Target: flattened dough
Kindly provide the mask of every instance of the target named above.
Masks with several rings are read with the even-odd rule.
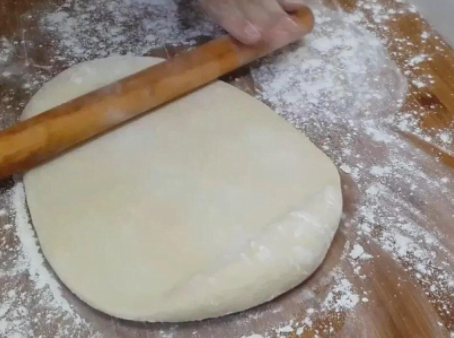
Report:
[[[320,265],[330,245],[341,215],[342,200],[339,175],[331,161],[304,136],[258,100],[223,82],[216,82],[95,140],[27,173],[24,177],[28,204],[43,252],[60,279],[79,297],[94,308],[117,317],[136,320],[168,322],[198,320],[244,310],[272,299],[302,282]],[[24,119],[156,63],[160,59],[128,56],[94,60],[71,67],[46,84],[30,101],[23,114]]]

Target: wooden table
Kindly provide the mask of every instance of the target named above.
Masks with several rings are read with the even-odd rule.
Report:
[[[420,224],[437,237],[442,245],[436,255],[442,262],[443,269],[434,269],[428,278],[422,278],[410,260],[400,259],[381,247],[379,240],[381,225],[379,220],[370,234],[364,236],[352,222],[357,222],[357,207],[361,192],[349,174],[342,174],[345,208],[345,216],[324,264],[309,280],[274,301],[245,312],[202,322],[179,324],[147,324],[118,320],[102,314],[86,306],[63,287],[63,295],[75,310],[78,317],[88,323],[71,330],[73,318],[54,310],[46,321],[45,314],[36,311],[33,302],[22,299],[26,309],[17,319],[26,329],[24,336],[48,338],[60,335],[87,338],[98,332],[107,337],[247,337],[253,334],[274,337],[454,337],[454,285],[434,291],[432,285],[443,274],[447,281],[454,277],[454,247],[453,200],[440,201],[422,193],[416,195],[408,194],[407,202],[433,221]],[[451,127],[454,120],[454,51],[447,46],[416,13],[407,10],[380,24],[374,23],[373,4],[398,11],[409,7],[399,1],[384,0],[370,1],[371,7],[359,0],[340,0],[343,10],[350,12],[360,11],[365,13],[376,33],[387,38],[387,47],[391,57],[405,73],[409,84],[409,93],[399,114],[410,114],[418,119],[424,138],[409,132],[398,131],[414,149],[421,149],[415,156],[431,156],[438,165],[454,168],[454,159],[449,149],[443,149],[428,139]],[[0,73],[16,71],[17,75],[0,77],[0,127],[8,127],[16,122],[24,105],[39,86],[40,76],[45,79],[56,74],[75,60],[82,61],[83,57],[71,59],[56,56],[52,38],[37,28],[42,14],[53,10],[66,3],[59,0],[3,0],[0,4],[0,47]],[[10,268],[21,247],[20,241],[14,234],[14,227],[4,226],[15,221],[10,198],[13,180],[2,182],[0,189],[0,207],[7,212],[0,217],[0,268],[5,271]],[[4,305],[12,289],[33,300],[35,290],[26,270],[13,276],[0,272],[0,303]],[[328,296],[342,297],[342,292],[335,288],[340,284],[331,271],[340,271],[347,277],[355,297],[355,306],[339,309],[321,310]],[[181,25],[189,27],[201,19],[201,12],[194,12],[193,4],[180,1],[177,9]],[[248,69],[243,69],[224,79],[253,94],[256,88]],[[375,258],[360,264],[361,274],[357,274],[355,262],[349,255],[354,244],[358,244]],[[185,47],[166,45],[149,53],[156,56],[167,56]],[[418,66],[408,70],[408,60],[422,52],[430,56]],[[12,55],[3,55],[5,62],[1,63],[2,51],[6,54],[5,41],[16,41]],[[431,80],[430,86],[420,87],[415,79],[422,76]],[[436,177],[439,167],[425,168],[429,176]],[[0,337],[2,316],[12,316],[2,312],[0,307]],[[407,41],[406,47],[402,48],[401,38]],[[423,32],[431,32],[428,36],[421,39]],[[199,37],[196,41],[204,41],[208,37]],[[100,15],[100,21],[111,19]],[[447,183],[448,188],[453,191],[454,185]],[[77,0],[83,4],[89,0]]]

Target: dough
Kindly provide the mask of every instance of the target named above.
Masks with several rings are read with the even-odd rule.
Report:
[[[24,178],[28,204],[44,255],[63,283],[85,302],[103,312],[125,319],[168,322],[198,320],[244,310],[270,300],[302,282],[320,265],[330,245],[341,215],[342,200],[339,175],[331,161],[304,136],[258,100],[223,82],[216,82],[95,140],[27,173]],[[72,67],[48,82],[30,101],[22,115],[25,119],[158,62],[156,58],[118,56],[83,63]]]

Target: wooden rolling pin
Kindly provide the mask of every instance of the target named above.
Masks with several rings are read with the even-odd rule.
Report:
[[[5,130],[0,133],[0,180],[13,174],[23,172],[52,158],[63,152],[121,124],[213,81],[219,77],[274,51],[284,45],[266,46],[248,46],[241,44],[228,35],[181,54],[172,59],[151,67],[116,82],[56,107]],[[302,28],[305,35],[313,29],[314,20],[312,12],[306,7],[294,14],[294,19]],[[284,41],[287,44],[294,41]]]

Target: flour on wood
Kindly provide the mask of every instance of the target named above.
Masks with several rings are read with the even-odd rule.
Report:
[[[403,1],[393,10],[378,3],[360,0],[357,9],[352,15],[341,12],[328,10],[315,3],[317,27],[307,44],[294,49],[286,58],[284,54],[274,56],[254,71],[255,79],[264,92],[263,97],[288,120],[305,131],[312,141],[319,145],[339,164],[346,164],[350,176],[362,193],[353,218],[346,221],[346,233],[358,234],[357,240],[376,243],[391,254],[397,263],[402,264],[430,296],[436,310],[449,317],[453,312],[454,272],[444,259],[446,240],[431,228],[432,221],[419,211],[424,206],[430,206],[431,210],[443,214],[452,209],[448,202],[454,200],[453,185],[454,178],[450,170],[418,151],[401,137],[400,133],[410,134],[451,154],[452,131],[448,129],[435,130],[432,135],[418,127],[419,118],[431,112],[417,109],[402,109],[406,91],[413,92],[418,88],[406,87],[400,73],[389,59],[403,59],[408,65],[402,70],[410,85],[414,81],[430,88],[434,79],[422,77],[416,71],[434,56],[446,54],[447,48],[436,46],[435,51],[423,48],[407,58],[404,51],[413,41],[409,38],[392,39],[388,24],[400,16],[415,12],[414,8]],[[66,67],[78,62],[111,54],[144,54],[168,41],[178,44],[192,44],[196,35],[212,36],[220,33],[209,22],[195,18],[195,30],[189,32],[177,19],[175,2],[131,1],[92,1],[89,6],[77,1],[66,1],[62,7],[42,8],[32,14],[41,21],[40,29],[55,40],[55,54],[47,65],[38,65],[25,68],[11,63],[11,54],[20,56],[22,36],[7,42],[8,55],[6,63],[0,63],[0,82],[26,84],[26,91],[31,93],[52,76],[49,70],[53,64]],[[264,310],[247,312],[235,323],[239,337],[269,337],[278,327],[288,325],[278,316],[282,310],[277,306]],[[18,278],[28,270],[16,270],[28,264],[21,259],[20,245],[8,248],[1,246],[1,273]],[[21,102],[18,107],[10,105],[15,92],[6,90],[0,100],[1,126],[11,125],[18,116],[25,102]],[[47,307],[53,298],[30,284],[31,288],[25,295],[46,306],[39,312],[55,321],[61,321],[62,309],[56,314]],[[13,302],[7,315],[0,320],[0,333],[9,328],[14,334],[18,329],[13,324],[17,317],[33,331],[35,325],[30,318],[10,316],[20,306]],[[314,328],[319,308],[312,306],[312,312],[292,326],[298,336]],[[371,260],[353,260],[348,255],[356,243],[354,239],[344,251],[355,272],[348,280],[365,277],[360,269]],[[266,314],[276,326],[268,332],[251,333],[251,325]],[[146,10],[151,14],[140,23],[141,29],[133,33],[137,38],[129,36],[127,23],[135,20],[139,10]],[[362,152],[364,143],[377,150],[385,148],[393,151],[380,152],[380,159]],[[370,175],[372,166],[391,167],[391,172],[377,177]],[[423,44],[435,35],[430,28],[423,24],[420,39]],[[307,303],[314,299],[313,291],[302,288],[300,296],[301,302]],[[344,149],[340,152],[329,139],[339,135],[345,138]],[[7,291],[14,290],[17,285],[1,274],[1,280]],[[367,299],[367,290],[352,289],[347,294],[350,300],[354,294]],[[364,80],[364,90],[358,89],[358,82],[349,74],[350,69],[359,78]],[[330,279],[334,283],[331,290],[338,289],[344,277],[338,272],[339,278]],[[392,85],[384,85],[377,65],[385,66],[383,75]],[[386,43],[393,45],[393,53],[390,57],[382,47]],[[319,93],[331,93],[340,98],[339,103]],[[10,228],[0,236],[15,236],[15,228]],[[70,320],[71,332],[82,325]],[[320,66],[324,63],[335,72],[326,73]],[[277,77],[271,73],[275,69],[282,70],[282,75]],[[305,99],[301,101],[293,85],[300,90]],[[16,241],[31,241],[34,237],[27,236]],[[412,204],[405,202],[407,195],[413,196]],[[178,337],[178,328],[173,327],[172,335]],[[331,328],[318,328],[322,335]],[[4,207],[11,216],[12,210],[5,203]],[[361,13],[367,13],[372,20],[366,20]],[[123,43],[113,43],[114,39],[124,39]],[[168,332],[157,333],[157,337],[166,336]],[[50,323],[43,322],[43,327],[49,329]],[[376,96],[375,103],[367,91]],[[365,46],[365,52],[354,46]],[[2,293],[0,299],[11,299]],[[330,47],[328,42],[337,37]],[[96,13],[106,13],[102,18]],[[291,72],[284,69],[291,66]]]

